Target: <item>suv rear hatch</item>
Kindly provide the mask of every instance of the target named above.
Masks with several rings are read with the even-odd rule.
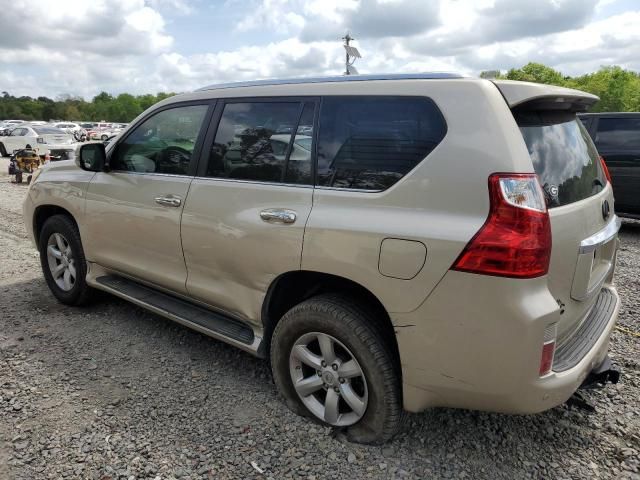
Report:
[[[594,311],[604,302],[598,300],[603,286],[614,269],[617,241],[616,234],[620,224],[613,212],[613,192],[607,181],[598,153],[588,133],[576,116],[576,112],[583,111],[599,99],[594,96],[580,91],[545,85],[494,80],[511,109],[529,152],[536,173],[544,190],[551,223],[552,251],[548,274],[548,286],[559,305],[561,314],[557,326],[557,345],[575,341],[574,334],[581,335],[584,331],[593,332],[585,323],[596,317],[602,322],[608,320]]]

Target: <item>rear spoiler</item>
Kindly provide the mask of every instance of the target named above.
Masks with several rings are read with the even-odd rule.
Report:
[[[578,90],[551,85],[507,80],[493,80],[493,82],[500,91],[511,109],[520,108],[538,110],[559,110],[581,112],[585,111],[600,99],[597,96]]]

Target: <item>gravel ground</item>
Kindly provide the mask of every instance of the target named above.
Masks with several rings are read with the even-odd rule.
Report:
[[[0,478],[33,480],[43,478],[123,479],[298,478],[505,478],[591,478],[640,479],[640,339],[618,329],[612,339],[612,355],[623,373],[621,384],[586,394],[598,406],[595,415],[560,407],[535,416],[510,416],[438,408],[409,418],[404,432],[384,447],[369,447],[348,443],[343,436],[310,423],[290,413],[278,398],[266,363],[209,338],[108,296],[89,308],[67,308],[53,300],[41,276],[37,255],[26,237],[21,218],[21,203],[27,187],[8,183],[6,160],[0,160],[0,419]],[[617,280],[623,302],[619,324],[631,331],[640,332],[640,222],[625,222],[621,235]]]

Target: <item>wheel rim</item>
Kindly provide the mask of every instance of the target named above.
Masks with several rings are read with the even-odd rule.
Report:
[[[64,291],[69,291],[73,289],[76,281],[76,270],[75,261],[71,247],[67,239],[61,233],[53,233],[49,238],[47,244],[47,256],[48,264],[53,280],[60,289]]]
[[[294,344],[290,352],[289,363],[291,380],[298,396],[311,413],[321,420],[333,426],[347,426],[358,422],[365,414],[368,402],[368,394],[366,378],[356,358],[344,344],[330,335],[312,331],[300,337]]]

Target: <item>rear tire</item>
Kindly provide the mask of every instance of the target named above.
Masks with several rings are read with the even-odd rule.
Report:
[[[359,305],[340,295],[327,294],[314,297],[299,304],[287,312],[276,326],[271,343],[271,364],[274,380],[288,407],[297,414],[309,417],[326,426],[346,428],[347,438],[358,443],[377,444],[386,442],[399,431],[404,415],[402,408],[400,369],[396,359],[381,333],[374,327],[375,323]],[[333,368],[336,374],[332,379],[331,372],[333,363],[319,367],[313,365],[326,357],[319,340],[306,344],[314,335],[317,339],[328,338],[335,340],[329,350],[333,353],[338,368]],[[334,407],[338,414],[327,415],[331,402],[338,402],[338,407]],[[359,401],[365,402],[364,413],[359,414],[360,408],[351,408]],[[302,389],[300,381],[311,386],[311,393]],[[352,383],[352,377],[362,383]],[[294,381],[301,392],[297,392]],[[347,376],[347,370],[354,371]],[[327,418],[336,420],[327,422]],[[353,368],[347,369],[349,363]]]
[[[3,158],[4,157],[8,156],[8,153],[4,145],[5,144],[0,143],[0,154]]]
[[[38,240],[41,264],[46,283],[53,294],[60,302],[69,305],[84,305],[90,302],[95,291],[86,284],[87,265],[78,230],[73,220],[68,215],[54,215],[44,223]]]

